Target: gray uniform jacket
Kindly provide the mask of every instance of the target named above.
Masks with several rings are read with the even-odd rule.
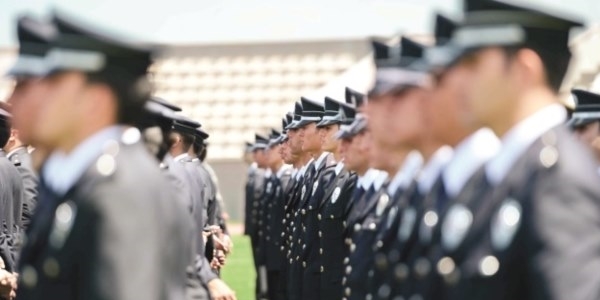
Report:
[[[28,152],[26,147],[20,147],[11,152],[8,158],[15,166],[21,176],[24,190],[24,197],[22,207],[21,223],[24,228],[27,228],[37,203],[37,197],[38,193],[37,188],[39,181],[37,173],[34,170],[32,163],[31,156]]]
[[[120,142],[116,154],[113,148],[96,160],[64,195],[55,195],[41,183],[40,190],[40,204],[28,231],[28,237],[21,254],[18,299],[156,299],[183,299],[185,291],[185,267],[190,264],[189,227],[187,213],[183,207],[172,202],[170,186],[143,145],[129,140],[128,144]]]

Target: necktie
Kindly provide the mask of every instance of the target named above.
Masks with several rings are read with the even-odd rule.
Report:
[[[444,183],[441,176],[440,176],[437,181],[435,185],[436,189],[435,190],[435,194],[436,208],[438,213],[442,213],[445,209],[447,205],[449,198],[449,197],[446,191]]]

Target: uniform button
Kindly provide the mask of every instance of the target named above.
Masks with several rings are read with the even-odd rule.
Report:
[[[312,206],[309,205],[309,210],[312,210]]]
[[[301,212],[304,216],[306,212],[305,209],[302,209]]]
[[[376,224],[374,223],[370,223],[368,228],[371,230],[375,230],[376,228]]]
[[[299,261],[299,256],[297,256],[296,259],[296,261]]]
[[[21,274],[22,281],[25,286],[25,287],[32,288],[36,286],[37,285],[38,277],[37,272],[32,266],[28,265],[27,265],[22,269]]]
[[[361,225],[359,224],[355,224],[354,227],[354,231],[357,232],[361,230]]]
[[[59,275],[60,271],[60,267],[56,259],[52,258],[49,258],[44,261],[43,268],[43,270],[46,276],[50,278],[55,278]]]
[[[302,249],[305,249],[306,248],[306,244],[303,244],[302,247]]]
[[[355,251],[356,247],[356,246],[354,243],[350,245],[350,252],[353,253]]]
[[[319,251],[322,256],[323,253],[323,248],[320,248]]]
[[[431,268],[431,266],[430,262],[426,259],[422,257],[417,259],[415,263],[414,270],[416,275],[422,278],[426,276],[429,272]]]
[[[368,273],[368,277],[371,278],[374,276],[374,271],[372,270],[371,269]]]
[[[347,222],[345,221],[343,221],[343,227],[347,227]]]
[[[485,256],[480,262],[479,266],[481,275],[489,277],[495,275],[498,271],[500,266],[499,262],[497,258],[493,256]]]
[[[378,270],[382,271],[387,269],[388,263],[388,261],[386,255],[381,253],[377,253],[375,257],[375,266],[376,266]]]
[[[319,237],[322,237],[322,233],[320,230],[318,233]]]
[[[378,249],[382,248],[383,244],[383,243],[380,239],[378,242],[377,240],[376,247]]]
[[[352,267],[351,266],[347,266],[345,271],[346,273],[346,275],[350,275],[351,271],[352,271]]]
[[[349,262],[349,257],[346,257],[343,262],[344,264],[348,264]]]
[[[281,235],[281,237],[284,237],[285,235],[286,234],[282,232]]]
[[[280,249],[282,251],[286,250],[285,249],[284,246],[281,246]]]
[[[322,265],[320,268],[320,272],[323,273],[324,272],[324,268]]]
[[[367,300],[372,300],[372,295],[371,294],[367,294],[365,298]]]
[[[401,265],[397,265],[394,269],[394,274],[397,281],[400,282],[404,281],[408,276],[409,274],[409,269],[407,265],[405,264],[399,264]]]
[[[270,237],[268,235],[266,238],[267,241],[270,241]]]
[[[303,261],[302,264],[303,267],[306,268],[306,262]]]
[[[330,219],[334,219],[334,215],[330,215]],[[345,223],[345,222],[344,221],[344,223]],[[344,226],[345,228],[345,225]]]
[[[293,264],[293,260],[294,259],[290,258],[290,262],[288,263]]]
[[[318,219],[319,220],[323,219],[322,218],[321,214],[319,214],[317,215]]]
[[[388,299],[389,296],[391,292],[391,288],[386,284],[385,284],[380,287],[379,286],[378,292],[378,296],[381,298]]]
[[[412,295],[409,299],[410,300],[423,300],[423,297],[419,294],[414,294],[416,295]]]
[[[343,276],[342,281],[342,285],[345,285],[347,281],[346,276]]]
[[[346,288],[345,289],[345,295],[346,297],[350,297],[351,293],[351,289],[348,287]]]
[[[446,276],[454,272],[455,268],[455,263],[452,258],[448,257],[444,257],[438,261],[437,268],[438,273],[443,276]]]

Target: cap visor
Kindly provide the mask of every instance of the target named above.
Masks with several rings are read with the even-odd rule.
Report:
[[[307,120],[299,120],[295,128],[301,128],[311,123],[316,123],[315,121]]]

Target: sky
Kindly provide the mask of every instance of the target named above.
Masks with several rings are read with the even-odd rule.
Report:
[[[461,0],[251,0],[0,0],[0,47],[16,46],[15,21],[17,16],[27,13],[41,16],[48,15],[52,9],[59,9],[85,22],[134,40],[163,43],[182,44],[230,43],[307,40],[375,36],[388,36],[398,33],[426,33],[431,31],[434,11],[440,11],[455,17],[460,17]],[[600,23],[600,0],[513,0],[516,2],[541,5],[554,11],[561,11],[581,18],[588,23]]]

